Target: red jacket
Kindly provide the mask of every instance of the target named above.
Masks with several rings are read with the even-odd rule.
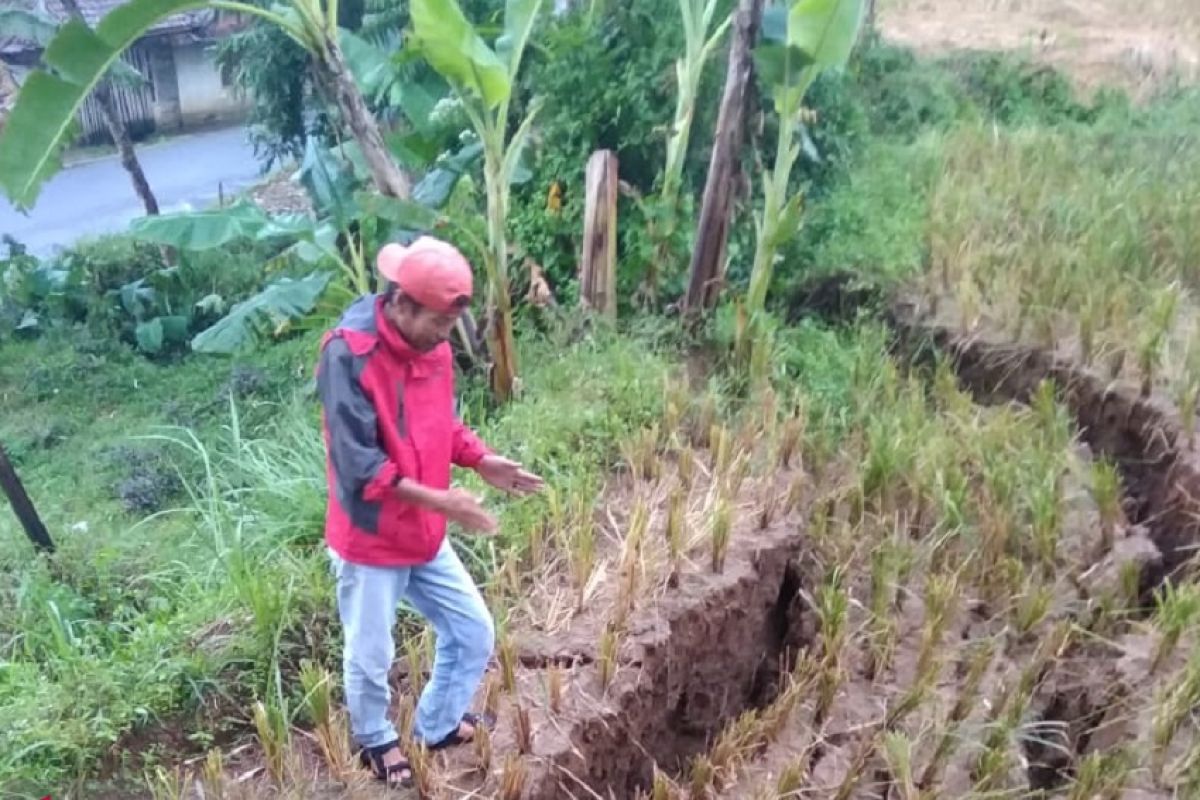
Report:
[[[473,469],[490,451],[458,418],[455,410],[453,361],[448,343],[424,354],[411,348],[382,314],[382,298],[371,294],[358,299],[322,341],[317,381],[323,409],[322,420],[327,456],[328,504],[325,541],[339,556],[352,563],[382,566],[406,566],[429,562],[436,554],[446,533],[446,519],[438,513],[399,500],[394,489],[401,476],[437,490],[450,487],[451,464]]]

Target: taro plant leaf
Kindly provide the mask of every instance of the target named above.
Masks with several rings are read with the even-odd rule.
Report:
[[[227,316],[193,338],[192,347],[195,352],[218,354],[233,354],[249,348],[285,325],[310,313],[333,277],[331,272],[315,272],[301,279],[280,278],[255,295],[235,305]]]
[[[156,270],[145,276],[145,282],[161,295],[170,296],[177,290],[182,288],[182,277],[180,269],[176,266]]]
[[[191,321],[189,317],[181,315],[170,315],[157,318],[161,321],[165,342],[175,344],[184,343],[187,339],[189,328]]]
[[[16,207],[29,208],[36,202],[42,184],[54,172],[79,108],[86,97],[117,60],[120,54],[157,22],[179,11],[204,4],[199,0],[130,0],[105,16],[93,31],[77,20],[71,20],[61,26],[42,54],[42,61],[46,68],[36,70],[26,79],[0,136],[0,186]]]
[[[501,59],[482,39],[464,15],[456,0],[411,0],[410,11],[415,39],[421,52],[435,70],[451,82],[480,97],[488,109],[494,108],[508,99],[511,89],[508,63]]]
[[[233,206],[224,209],[198,212],[186,212],[139,218],[131,223],[130,232],[137,238],[187,251],[204,251],[224,246],[236,240],[255,237],[273,221],[256,205],[247,201],[240,201]],[[277,221],[277,226],[290,223]]]
[[[473,142],[453,154],[439,161],[413,189],[413,200],[422,205],[432,208],[440,208],[449,198],[458,180],[483,154],[483,145],[479,142]]]
[[[161,317],[156,317],[151,320],[139,323],[135,329],[135,337],[139,350],[149,354],[156,354],[161,352],[164,341],[164,329]]]
[[[156,302],[157,294],[154,288],[146,284],[145,279],[138,279],[122,286],[119,290],[119,294],[122,306],[127,313],[136,318],[140,319],[146,309],[153,307]]]
[[[331,217],[339,227],[345,227],[355,214],[353,197],[354,179],[350,172],[330,149],[325,147],[314,137],[309,137],[306,144],[305,155],[298,173],[298,178],[307,191],[314,206],[321,215]]]
[[[155,317],[138,324],[135,328],[135,337],[138,347],[141,351],[152,355],[161,352],[165,344],[179,344],[186,341],[190,322],[189,317],[177,315]]]

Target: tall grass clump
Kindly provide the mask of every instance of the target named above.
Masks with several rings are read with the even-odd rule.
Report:
[[[1196,294],[1200,287],[1200,207],[1193,200],[1200,175],[1200,117],[1186,95],[1137,118],[1115,114],[1104,116],[1093,126],[1032,127],[997,131],[990,127],[964,128],[946,138],[944,169],[931,194],[928,227],[932,291],[957,297],[960,305],[979,303],[979,312],[1012,326],[1010,332],[1048,346],[1078,345],[1071,350],[1090,362],[1094,357],[1149,391],[1156,383],[1186,384],[1181,356],[1194,328]]]

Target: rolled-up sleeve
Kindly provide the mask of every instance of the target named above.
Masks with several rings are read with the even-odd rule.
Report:
[[[329,437],[328,450],[338,484],[345,496],[360,496],[368,502],[379,502],[392,492],[401,475],[396,463],[389,459],[379,442],[375,408],[363,390],[358,378],[359,364],[343,339],[333,338],[323,350],[318,366],[317,383]]]
[[[461,468],[474,469],[491,451],[477,435],[456,416],[453,423],[453,431],[452,462]]]

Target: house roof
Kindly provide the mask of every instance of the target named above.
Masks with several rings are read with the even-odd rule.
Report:
[[[212,9],[200,9],[170,16],[150,28],[146,35],[159,35],[197,31],[203,29],[214,21],[216,14]],[[7,0],[6,7],[31,12],[59,23],[65,22],[69,17],[60,0]],[[88,25],[93,27],[111,11],[127,0],[75,0]],[[0,37],[0,53],[9,53],[40,49],[37,43],[15,37]]]

